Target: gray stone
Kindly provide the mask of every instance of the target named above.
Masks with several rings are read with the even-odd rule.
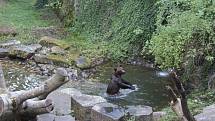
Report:
[[[152,107],[148,106],[142,106],[138,105],[140,106],[128,106],[128,109],[125,111],[127,112],[132,116],[134,116],[136,121],[153,121],[153,114]]]
[[[167,114],[164,112],[153,112],[153,121],[160,121],[162,118],[163,117]]]
[[[54,121],[75,121],[75,118],[70,115],[66,115],[64,116],[55,116],[55,117]]]
[[[35,61],[35,62],[45,64],[53,64],[53,61],[49,59],[48,59],[47,55],[39,54],[35,54],[33,58]]]
[[[72,88],[66,88],[59,91],[62,93],[67,94],[71,96],[71,98],[74,96],[81,96],[82,94],[79,90]]]
[[[9,54],[9,49],[4,48],[0,48],[0,58],[3,58],[8,56]]]
[[[36,52],[42,49],[42,46],[39,44],[32,44],[27,46],[32,49],[32,51]]]
[[[61,93],[60,91],[55,91],[51,93],[50,93],[47,98],[48,99],[52,99],[55,107],[54,106],[54,111],[53,109],[52,113],[60,116],[62,115],[66,115],[71,114],[71,96],[65,93]]]
[[[72,105],[74,106],[73,108],[75,117],[79,120],[82,121],[90,121],[91,119],[91,108],[97,104],[104,102],[105,102],[107,101],[103,98],[99,96],[95,96],[82,94],[82,95],[77,96],[73,96],[72,99]]]
[[[91,115],[91,120],[94,121],[119,121],[123,120],[124,114],[124,113],[123,109],[121,109],[116,105],[109,103],[101,103],[96,105],[92,108]]]
[[[9,55],[10,57],[14,57],[24,59],[28,59],[33,56],[33,55],[35,51],[35,49],[34,51],[31,47],[24,45],[18,45],[10,47],[9,51]]]
[[[91,62],[91,60],[83,56],[80,56],[80,57],[76,59],[76,66],[81,69],[87,69],[92,67]]]
[[[53,114],[47,113],[49,114],[45,114],[37,115],[36,119],[38,120],[36,121],[54,121],[55,117],[55,115]]]
[[[3,48],[8,48],[12,46],[20,45],[22,43],[19,41],[15,40],[12,40],[8,41],[5,43],[0,44],[0,47]]]
[[[194,116],[197,121],[215,121],[215,103],[214,105],[208,106],[203,109],[203,112],[195,116]]]

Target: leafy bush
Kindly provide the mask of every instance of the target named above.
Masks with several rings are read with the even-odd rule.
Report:
[[[165,68],[174,67],[178,68],[182,66],[181,64],[188,58],[193,58],[197,56],[201,51],[206,56],[208,60],[212,60],[213,57],[211,57],[212,53],[208,53],[211,48],[208,48],[211,43],[213,43],[213,36],[212,32],[211,23],[212,14],[208,14],[215,11],[214,9],[208,10],[214,4],[200,4],[203,3],[201,0],[167,0],[158,2],[160,6],[159,13],[157,17],[157,29],[149,43],[146,47],[149,48],[150,52],[155,56],[155,60],[157,64],[159,64],[161,68]],[[211,12],[203,12],[204,9],[209,11]],[[186,59],[184,56],[188,56]]]

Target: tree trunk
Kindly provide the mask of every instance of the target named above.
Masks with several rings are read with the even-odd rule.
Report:
[[[187,100],[185,90],[182,83],[179,79],[177,75],[176,76],[176,72],[172,71],[170,73],[170,81],[171,83],[169,87],[168,85],[169,96],[170,94],[171,100],[171,104],[170,102],[171,107],[173,110],[177,115],[180,119],[182,121],[196,121],[194,117],[191,113],[189,109],[187,104]]]

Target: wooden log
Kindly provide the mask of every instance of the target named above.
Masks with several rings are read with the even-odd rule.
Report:
[[[62,68],[58,68],[56,71],[56,73],[49,79],[45,81],[45,82],[47,86],[47,90],[44,94],[43,92],[43,95],[39,96],[39,99],[45,99],[49,93],[55,90],[64,84],[69,81],[66,77],[68,77],[67,71],[66,70]]]

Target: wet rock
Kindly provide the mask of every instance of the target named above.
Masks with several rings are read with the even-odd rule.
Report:
[[[15,40],[11,40],[5,43],[0,44],[0,47],[3,48],[8,48],[13,46],[20,45],[22,43],[19,41]]]
[[[87,58],[83,56],[81,56],[77,58],[76,61],[76,66],[81,69],[87,69],[92,67],[91,64],[91,63],[90,59]]]
[[[161,121],[162,117],[163,117],[167,114],[164,112],[153,112],[153,121]]]
[[[3,58],[8,56],[9,54],[9,49],[4,48],[0,48],[0,58]]]
[[[72,104],[74,107],[73,106],[74,112],[74,114],[77,119],[81,121],[91,121],[91,111],[92,107],[96,105],[97,104],[104,102],[105,102],[107,101],[103,98],[99,96],[95,96],[82,94],[82,95],[77,96],[73,96],[72,99]]]
[[[128,109],[126,110],[129,114],[130,115],[135,117],[135,121],[153,121],[153,114],[152,107],[146,106],[142,106],[138,105],[140,106],[128,106]]]
[[[16,36],[18,34],[16,30],[14,28],[6,26],[0,26],[0,36],[7,36],[11,35],[12,36]]]
[[[34,55],[35,51],[35,50],[28,46],[24,45],[18,45],[10,47],[9,52],[9,56],[15,58],[28,59],[30,58]]]
[[[55,107],[54,106],[54,110],[52,112],[53,114],[61,116],[64,115],[70,114],[71,112],[71,96],[65,93],[63,93],[59,91],[55,91],[51,93],[50,93],[47,98],[48,99],[52,99]]]
[[[124,111],[117,106],[113,104],[109,103],[99,103],[101,104],[97,104],[92,108],[91,115],[92,121],[120,121],[122,120],[124,115]]]

